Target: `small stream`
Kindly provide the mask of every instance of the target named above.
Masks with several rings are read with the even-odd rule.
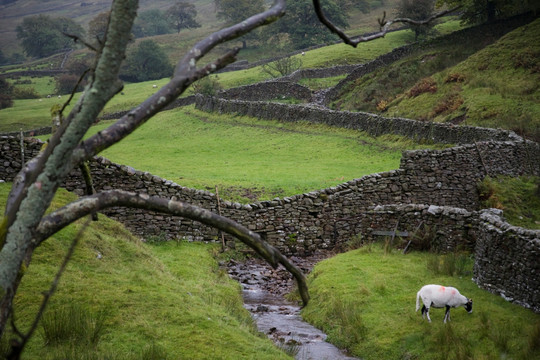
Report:
[[[243,288],[244,305],[251,313],[256,322],[259,331],[266,334],[270,338],[280,347],[296,354],[294,359],[301,360],[323,360],[356,359],[349,356],[333,345],[325,341],[326,335],[322,331],[303,321],[300,315],[300,307],[296,304],[285,299],[285,295],[290,292],[294,284],[292,277],[282,266],[275,270],[261,260],[251,258],[245,262],[238,262],[232,261],[227,264],[229,275],[234,279],[240,282]],[[311,270],[314,264],[328,255],[322,253],[309,258],[290,258],[290,260],[306,274]]]

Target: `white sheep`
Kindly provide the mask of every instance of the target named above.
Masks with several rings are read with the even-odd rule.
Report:
[[[420,307],[420,297],[423,303],[422,312],[422,319],[426,313],[427,315],[428,321],[431,322],[429,311],[430,307],[439,308],[446,308],[444,323],[450,320],[450,308],[454,307],[464,306],[468,313],[472,313],[472,300],[460,294],[456,288],[452,287],[446,287],[444,286],[431,284],[423,286],[417,294],[416,303],[416,311],[418,311]]]

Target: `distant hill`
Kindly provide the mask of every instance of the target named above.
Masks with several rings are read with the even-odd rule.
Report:
[[[457,42],[455,38],[457,33],[426,44],[406,58],[354,81],[347,85],[331,106],[341,110],[377,112],[392,116],[458,124],[510,129],[540,141],[540,18],[499,38],[502,24],[484,25],[476,31],[470,31]]]
[[[15,30],[17,25],[21,23],[24,17],[42,14],[48,15],[52,17],[67,17],[74,20],[86,29],[89,21],[95,16],[101,12],[109,10],[113,0],[89,0],[85,1],[45,0],[17,0],[8,4],[0,5],[0,48],[5,54],[9,55],[15,52],[23,53],[18,43]],[[203,24],[216,23],[213,0],[193,0],[198,12],[198,20]],[[166,0],[141,0],[139,11],[154,9],[158,9],[165,10],[174,4],[174,1]]]

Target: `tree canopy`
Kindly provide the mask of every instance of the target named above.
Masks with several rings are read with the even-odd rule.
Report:
[[[167,13],[158,9],[152,9],[140,13],[135,20],[133,28],[133,32],[134,36],[138,38],[159,35],[172,33],[175,30],[167,20]]]
[[[93,18],[88,24],[88,30],[87,35],[91,43],[96,41],[102,42],[104,38],[108,23],[110,14],[110,11],[106,11],[100,13]]]
[[[163,50],[152,40],[142,40],[136,48],[128,54],[125,64],[121,73],[121,78],[128,81],[136,82],[159,79],[170,76],[172,70],[172,66]]]
[[[202,26],[196,21],[197,11],[195,5],[184,1],[179,1],[174,5],[170,7],[167,11],[167,19],[170,25],[179,33],[182,29],[197,28]]]
[[[72,20],[67,18],[55,18],[45,15],[38,15],[24,18],[22,23],[16,27],[17,37],[21,42],[24,51],[28,56],[40,58],[48,56],[59,52],[65,49],[71,49],[75,47],[75,43],[68,37],[62,33],[72,34],[79,37],[84,37],[84,29]]]
[[[435,4],[435,0],[400,0],[397,6],[397,16],[402,17],[409,18],[415,20],[420,20],[425,19],[431,16],[434,12]],[[409,24],[408,26],[411,30],[415,32],[415,39],[417,40],[419,36],[427,34],[431,30],[436,23],[432,22],[425,25],[419,25]]]
[[[540,4],[538,1],[530,0],[438,0],[438,5],[446,4],[449,7],[461,6],[460,11],[462,11],[461,19],[466,23],[474,24],[493,21],[497,19],[502,18],[526,12],[531,10],[536,11],[540,9]]]
[[[227,24],[233,24],[238,23],[250,16],[263,11],[265,6],[264,5],[264,0],[214,0],[218,18],[226,21]]]
[[[339,39],[327,30],[324,25],[319,22],[313,8],[311,0],[298,0],[289,3],[286,14],[282,20],[277,24],[279,32],[288,34],[292,43],[294,48],[299,49]],[[343,8],[334,0],[323,1],[321,7],[323,12],[335,25],[341,28],[346,28],[349,26],[346,13]]]

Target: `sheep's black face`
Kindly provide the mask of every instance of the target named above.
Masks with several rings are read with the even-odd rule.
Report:
[[[468,301],[465,305],[465,308],[468,313],[472,313],[472,307],[473,303],[472,299],[468,299]]]

